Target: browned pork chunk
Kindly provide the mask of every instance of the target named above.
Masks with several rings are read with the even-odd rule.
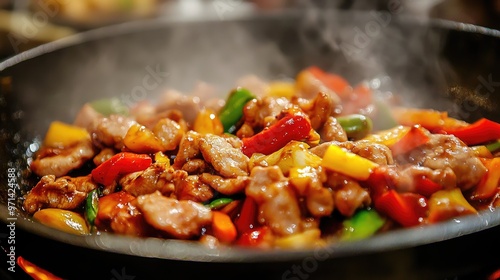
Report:
[[[282,236],[294,234],[303,231],[302,227],[301,214],[298,201],[292,188],[282,173],[278,166],[272,166],[270,167],[257,167],[253,168],[250,176],[251,180],[245,191],[246,195],[254,199],[258,205],[259,212],[258,219],[261,224],[268,225],[275,234]]]
[[[92,138],[93,143],[98,147],[104,148],[108,147],[120,150],[124,147],[123,140],[129,129],[136,122],[132,119],[121,115],[110,115],[109,117],[99,118],[95,120],[88,128],[88,130]]]
[[[179,144],[178,152],[174,160],[173,166],[177,168],[181,168],[189,161],[193,159],[198,158],[201,156],[199,148],[200,144],[201,135],[194,131],[190,130],[185,134]]]
[[[151,194],[139,196],[137,199],[137,205],[139,209],[143,214],[146,221],[155,228],[164,232],[170,236],[181,239],[189,239],[199,236],[203,227],[209,225],[212,220],[212,213],[210,209],[198,203],[187,200],[179,201],[179,200],[162,196],[160,192],[156,192]]]
[[[248,166],[249,158],[239,149],[235,148],[223,137],[211,134],[207,134],[200,138],[200,150],[203,156],[203,158],[213,166],[215,170],[225,177],[232,178],[239,176],[244,176],[248,175]]]
[[[73,178],[68,176],[57,178],[53,175],[47,175],[42,177],[35,187],[26,195],[23,206],[27,212],[31,214],[43,208],[56,208],[70,210],[80,207],[87,195],[91,191],[97,188],[97,184],[92,181],[91,175]]]
[[[168,195],[174,191],[173,182],[187,177],[187,173],[179,170],[177,171],[166,167],[166,165],[158,163],[155,163],[144,170],[128,174],[122,177],[119,182],[123,189],[125,191],[135,196],[153,193],[153,192],[158,191],[165,195]]]
[[[424,145],[406,154],[397,157],[396,161],[401,164],[409,163],[415,165],[424,166],[436,170],[444,170],[447,168],[451,169],[456,174],[456,185],[463,190],[467,190],[476,185],[481,179],[486,172],[486,168],[470,148],[455,136],[451,135],[433,134],[429,134],[430,141]]]
[[[53,175],[56,177],[62,176],[73,170],[81,167],[96,154],[90,140],[84,140],[70,147],[62,149],[43,148],[38,153],[37,157],[30,165],[31,170],[36,174],[40,176],[49,175]]]
[[[190,200],[196,202],[204,202],[210,200],[214,195],[214,191],[209,185],[205,183],[200,180],[198,175],[190,175],[175,183],[175,195],[178,200]]]
[[[244,192],[245,188],[248,184],[250,180],[248,176],[239,176],[235,178],[224,178],[220,176],[214,175],[208,173],[204,173],[200,175],[200,180],[205,183],[209,185],[218,192],[222,194],[230,196],[233,195]]]
[[[321,140],[325,142],[334,141],[343,142],[348,141],[348,138],[346,133],[335,117],[329,117],[325,122],[324,126],[323,126],[319,132],[320,134]]]

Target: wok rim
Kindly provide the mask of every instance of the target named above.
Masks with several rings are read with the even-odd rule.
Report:
[[[321,248],[316,248],[296,250],[256,250],[233,247],[221,247],[217,249],[210,249],[203,245],[196,242],[168,239],[131,237],[105,233],[90,236],[77,236],[51,228],[19,215],[15,221],[16,226],[30,233],[59,242],[84,248],[141,257],[183,261],[231,263],[242,262],[250,263],[295,261],[313,256],[318,258],[319,254],[327,253],[327,259],[341,258],[393,250],[404,249],[448,240],[485,230],[500,225],[500,209],[483,210],[477,215],[473,215],[447,221],[437,224],[405,229],[396,230],[362,240],[351,242],[333,243]],[[46,43],[15,55],[0,62],[0,73],[23,62],[49,53],[79,45],[90,41],[106,39],[111,36],[122,35],[147,29],[160,28],[164,25],[220,21],[220,18],[208,16],[200,19],[188,19],[177,17],[147,19],[111,25],[79,33],[52,42]],[[419,22],[435,27],[464,32],[473,33],[500,38],[500,31],[495,29],[471,24],[439,19],[425,19],[409,16],[398,16],[397,19]],[[240,16],[224,20],[231,22],[286,16],[296,16],[299,11],[291,10],[286,12],[274,13],[263,13]],[[8,214],[8,210],[6,205],[0,204],[0,220],[7,224],[14,221]],[[340,13],[369,14],[365,11],[352,11],[334,10]],[[0,187],[7,187],[5,182]]]

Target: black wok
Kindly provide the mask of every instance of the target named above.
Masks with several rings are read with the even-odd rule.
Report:
[[[42,138],[50,122],[56,120],[71,122],[82,103],[104,97],[117,96],[133,102],[144,98],[153,99],[167,87],[190,91],[197,80],[217,84],[221,95],[226,95],[234,80],[252,72],[264,78],[292,77],[301,69],[310,65],[316,65],[341,74],[353,83],[376,77],[381,78],[382,86],[402,95],[403,100],[410,105],[429,107],[449,111],[451,115],[472,121],[484,116],[499,122],[500,86],[500,32],[475,26],[434,20],[430,21],[398,17],[394,14],[335,11],[303,12],[290,11],[284,14],[271,14],[221,20],[216,18],[193,21],[166,19],[128,23],[92,31],[33,49],[0,63],[1,95],[1,153],[0,218],[6,225],[13,221],[8,209],[8,169],[14,168],[20,188],[15,197],[21,197],[33,184],[24,176],[33,141]],[[276,251],[266,252],[235,249],[210,250],[197,244],[173,240],[144,239],[107,235],[81,237],[62,233],[34,222],[22,213],[20,205],[16,204],[17,214],[15,222],[16,253],[68,279],[169,279],[203,277],[237,279],[328,279],[332,278],[361,279],[436,279],[468,277],[479,271],[489,271],[500,265],[500,260],[486,257],[486,252],[495,252],[500,246],[496,239],[500,222],[500,211],[494,210],[433,226],[396,231],[353,243],[333,244],[324,250]],[[143,80],[148,74],[158,82],[156,87],[144,89]],[[2,264],[2,277],[17,277],[6,270],[6,259]],[[4,234],[0,243],[4,249],[10,247]],[[391,83],[384,82],[383,77],[391,77]],[[11,234],[4,224],[1,229]]]

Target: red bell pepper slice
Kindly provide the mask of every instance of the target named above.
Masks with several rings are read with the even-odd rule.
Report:
[[[304,115],[299,113],[295,114],[287,113],[283,118],[269,127],[250,137],[242,139],[243,143],[242,147],[242,151],[245,155],[250,156],[254,153],[270,154],[280,149],[293,140],[299,141],[305,139],[309,136],[311,129],[311,125],[309,119]]]
[[[420,176],[415,178],[414,179],[415,188],[417,193],[423,195],[427,197],[431,196],[434,193],[438,191],[443,189],[443,186],[442,186],[435,182],[424,176]]]
[[[496,122],[483,118],[465,127],[457,129],[449,130],[444,130],[446,133],[454,135],[460,139],[468,145],[473,145],[490,142],[495,140],[500,139],[500,124]]]
[[[251,230],[246,232],[241,235],[236,242],[236,244],[240,246],[253,247],[257,247],[261,245],[264,241],[266,239],[266,235],[270,234],[270,231],[268,227],[264,226]]]
[[[389,190],[378,198],[375,202],[375,209],[386,215],[404,227],[411,227],[417,225],[423,221],[428,209],[427,200],[425,197],[414,193],[399,193],[394,190]]]
[[[106,186],[110,185],[119,177],[125,174],[144,170],[152,164],[152,158],[145,154],[138,154],[127,152],[122,152],[117,154],[110,158],[94,169],[91,172],[93,180],[96,182]]]
[[[244,201],[239,217],[235,221],[235,225],[237,230],[240,235],[254,228],[257,223],[257,205],[252,197],[247,196]]]
[[[346,91],[350,88],[350,84],[341,76],[326,72],[320,68],[316,66],[309,66],[306,70],[310,72],[313,76],[324,84],[324,85],[332,90],[342,98],[346,96]]]
[[[394,156],[405,154],[418,147],[423,145],[427,143],[430,139],[429,135],[423,130],[421,126],[416,125],[411,127],[411,128],[402,138],[393,145],[390,148]]]

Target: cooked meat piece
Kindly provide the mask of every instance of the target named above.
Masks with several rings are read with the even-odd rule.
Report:
[[[178,200],[190,200],[196,202],[204,202],[210,200],[214,195],[214,191],[209,185],[205,183],[200,180],[198,175],[190,175],[181,180],[177,181],[175,185],[175,195]]]
[[[74,125],[77,126],[87,129],[88,127],[92,125],[93,122],[99,119],[103,118],[103,115],[97,112],[90,104],[86,103],[80,110],[77,115],[74,122]]]
[[[211,249],[216,249],[220,246],[220,242],[219,241],[215,236],[207,234],[204,234],[204,235],[200,237],[199,242],[207,247]]]
[[[326,150],[330,145],[335,145],[346,149],[353,153],[370,160],[376,163],[383,165],[394,164],[394,161],[392,157],[392,153],[388,147],[384,145],[380,144],[373,143],[366,140],[360,140],[358,141],[353,141],[339,142],[335,141],[327,142],[321,144],[310,149],[313,153],[321,157],[323,157]]]
[[[123,189],[125,191],[135,196],[153,193],[153,192],[158,191],[167,196],[174,191],[174,182],[182,180],[187,177],[187,173],[181,170],[175,170],[171,168],[167,168],[164,164],[159,163],[155,163],[144,170],[128,174],[122,177],[119,182]]]
[[[308,194],[305,198],[307,208],[310,214],[315,217],[322,217],[331,215],[334,209],[334,203],[333,194],[331,190],[327,188],[320,186],[309,188]]]
[[[409,163],[415,165],[424,166],[436,170],[444,170],[449,167],[456,174],[457,186],[464,190],[468,190],[477,184],[486,172],[486,168],[471,149],[456,137],[452,135],[432,134],[429,133],[430,141],[422,146],[413,150],[407,154],[396,157],[396,163],[403,164]]]
[[[109,159],[114,155],[115,155],[115,151],[113,149],[109,148],[103,148],[93,159],[93,163],[97,166],[98,166],[104,162]]]
[[[88,129],[91,136],[94,144],[99,147],[103,148],[108,147],[113,148],[120,150],[124,147],[123,140],[129,129],[136,122],[130,118],[119,115],[111,115],[108,117],[97,119],[92,123]]]
[[[246,195],[253,198],[258,205],[259,212],[258,221],[264,225],[268,225],[275,234],[282,236],[294,234],[303,231],[302,227],[301,214],[298,201],[292,188],[289,184],[287,179],[283,175],[278,166],[272,166],[268,167],[254,167],[250,175],[251,180],[245,191]]]
[[[56,177],[61,177],[71,171],[81,167],[96,154],[90,140],[88,139],[80,142],[70,147],[62,149],[47,149],[43,148],[38,154],[36,159],[31,162],[30,166],[31,170],[36,174],[40,176],[49,175],[53,175]]]
[[[200,175],[200,180],[205,183],[209,185],[218,192],[229,196],[244,192],[245,188],[249,182],[249,176],[239,176],[235,178],[229,178],[227,179],[220,176],[214,175],[208,173],[204,173]]]
[[[201,154],[199,149],[200,145],[200,141],[201,135],[195,131],[189,130],[184,136],[181,141],[179,145],[178,152],[174,160],[173,166],[176,168],[182,168],[190,159],[200,158]]]
[[[438,169],[434,170],[427,167],[412,165],[398,166],[392,165],[394,166],[380,166],[374,171],[377,173],[383,175],[384,181],[383,183],[392,187],[401,192],[416,192],[416,185],[417,179],[426,178],[440,185],[445,189],[455,188],[457,185],[457,179],[455,174],[448,166],[444,169]]]
[[[348,138],[346,133],[335,117],[329,116],[324,125],[319,132],[320,134],[322,142],[336,141],[340,142],[344,142],[348,141]]]
[[[164,232],[173,237],[181,239],[189,239],[201,235],[202,228],[210,224],[212,220],[212,213],[210,209],[198,203],[192,201],[186,200],[181,201],[163,196],[158,191],[151,194],[139,196],[137,199],[137,205],[139,209],[143,214],[147,222],[155,228]]]
[[[326,93],[322,92],[318,92],[315,98],[310,100],[306,100],[302,99],[297,100],[300,107],[308,116],[311,122],[311,126],[314,130],[318,130],[320,128],[324,125],[328,118],[334,114],[334,110],[336,105],[332,97]]]
[[[43,208],[57,208],[69,210],[78,208],[84,201],[88,193],[97,187],[96,183],[92,181],[91,175],[73,178],[68,176],[57,178],[53,175],[44,175],[34,188],[27,194],[23,203],[23,206],[28,213],[32,214]]]
[[[183,165],[181,169],[185,171],[189,174],[199,174],[211,170],[211,166],[208,164],[202,159],[193,159],[188,161]]]
[[[200,150],[205,160],[211,164],[222,176],[231,178],[248,175],[248,166],[249,158],[239,149],[235,148],[223,137],[211,134],[207,134],[200,138]]]
[[[243,110],[243,114],[244,124],[247,125],[256,131],[271,125],[277,121],[277,116],[284,110],[290,108],[294,106],[287,98],[283,97],[277,97],[265,96],[267,97],[257,98],[250,101],[246,104]]]
[[[370,205],[371,201],[370,195],[367,189],[363,188],[357,182],[352,180],[345,181],[347,182],[335,191],[334,199],[336,208],[341,214],[345,216],[350,217],[354,214],[356,210],[365,206]]]
[[[197,96],[190,96],[186,95],[174,90],[168,90],[161,97],[156,110],[157,114],[174,109],[180,111],[184,118],[188,124],[192,124],[200,111],[200,98]]]
[[[153,129],[153,133],[161,140],[163,149],[164,151],[168,151],[175,150],[179,144],[183,137],[185,131],[182,128],[176,121],[166,118],[159,120]]]
[[[109,226],[114,233],[126,235],[131,236],[144,237],[153,235],[155,230],[145,221],[143,214],[139,211],[135,205],[136,200],[132,201],[124,204],[123,207],[117,207],[117,211],[116,211],[114,216],[111,218]]]

